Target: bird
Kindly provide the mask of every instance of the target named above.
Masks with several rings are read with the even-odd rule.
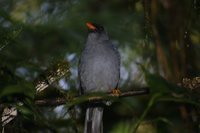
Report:
[[[80,90],[81,94],[87,94],[97,92],[105,93],[112,92],[112,90],[117,89],[118,89],[119,82],[120,78],[120,55],[116,47],[109,38],[109,37],[103,26],[100,25],[95,23],[87,22],[86,25],[88,29],[88,35],[87,37],[85,46],[81,54],[79,62],[78,71],[78,75],[80,83]],[[86,110],[84,130],[84,133],[103,133],[103,106],[99,106],[98,102],[88,106]]]

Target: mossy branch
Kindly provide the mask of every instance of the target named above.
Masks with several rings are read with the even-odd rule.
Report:
[[[46,99],[36,100],[35,103],[36,105],[41,106],[56,106],[65,104],[70,106],[79,104],[87,102],[99,102],[104,101],[111,100],[124,97],[130,97],[135,96],[148,94],[149,92],[149,88],[141,88],[141,89],[126,91],[127,92],[123,92],[117,95],[117,94],[110,93],[104,94],[96,93],[96,94],[94,93],[86,95],[77,96],[73,98],[67,97],[69,98],[62,96],[64,97],[59,97],[51,99]]]

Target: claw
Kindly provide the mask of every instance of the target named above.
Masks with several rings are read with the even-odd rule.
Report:
[[[119,96],[121,93],[120,89],[118,88],[116,88],[111,91],[112,94],[111,95],[115,96]]]

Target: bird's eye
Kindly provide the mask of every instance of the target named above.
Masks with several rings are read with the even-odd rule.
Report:
[[[103,31],[104,29],[101,25],[99,28],[100,31]]]
[[[105,30],[104,29],[101,25],[101,30]]]

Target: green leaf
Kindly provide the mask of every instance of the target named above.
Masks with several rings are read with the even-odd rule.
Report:
[[[20,105],[16,106],[18,111],[19,111],[19,114],[20,112],[23,117],[24,118],[29,120],[33,120],[35,118],[35,114],[33,110],[29,107],[27,105],[23,104],[24,105]]]
[[[146,116],[152,107],[159,99],[162,95],[160,94],[162,93],[156,93],[152,95],[150,100],[149,101],[147,106],[140,117],[139,118],[134,124],[131,129],[131,132],[135,133],[137,130],[139,126]]]
[[[194,99],[184,98],[186,97],[177,98],[170,96],[165,96],[160,98],[159,97],[159,101],[164,102],[173,102],[180,103],[184,103],[196,106],[200,107],[200,103]]]
[[[32,99],[33,99],[35,94],[35,90],[32,84],[28,82],[24,82],[19,84],[13,85],[9,85],[3,88],[0,92],[0,99],[5,100],[12,101],[16,98],[22,99],[26,97]]]
[[[154,120],[154,121],[158,123],[162,122],[167,124],[171,126],[173,125],[173,122],[168,119],[164,117],[159,117]]]
[[[130,133],[130,130],[129,130],[132,125],[131,122],[123,122],[125,121],[121,122],[115,125],[114,128],[109,132],[112,133]]]
[[[148,85],[151,89],[153,93],[159,92],[160,93],[172,93],[170,92],[179,93],[184,93],[189,91],[184,88],[178,86],[169,82],[165,79],[159,75],[155,74],[153,74],[149,72],[146,70],[145,69],[145,68],[141,66],[142,69],[145,75],[145,79]]]

